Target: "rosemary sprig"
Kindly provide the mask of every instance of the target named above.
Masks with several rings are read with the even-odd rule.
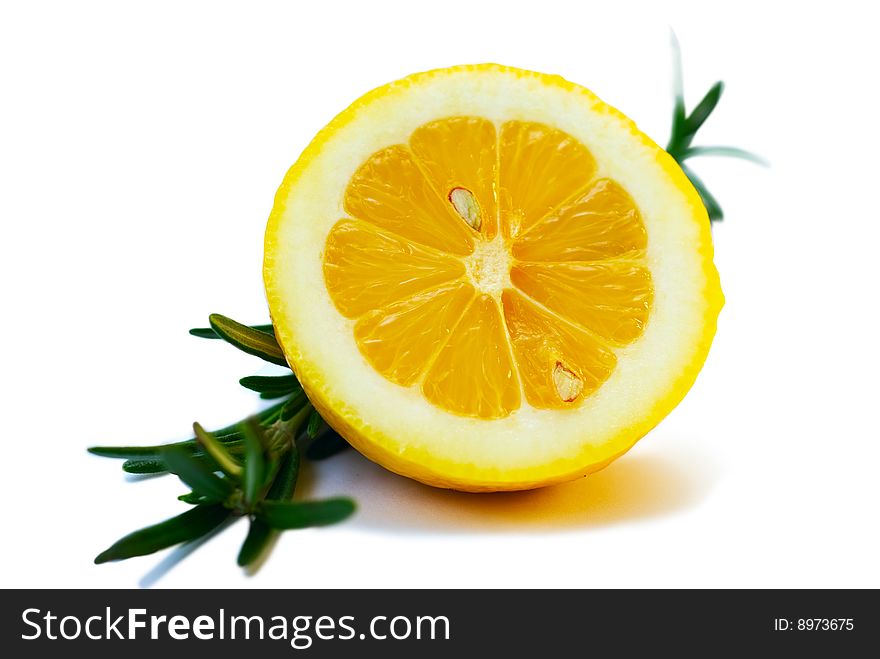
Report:
[[[323,459],[348,447],[348,443],[330,429],[310,403],[293,372],[278,376],[249,376],[241,379],[240,384],[266,398],[282,399],[254,416],[211,433],[195,422],[193,438],[178,443],[149,446],[101,446],[88,449],[94,455],[123,459],[123,471],[137,474],[175,474],[191,490],[177,498],[194,508],[175,517],[127,535],[96,557],[95,562],[101,563],[149,554],[174,545],[193,541],[214,532],[225,523],[243,517],[249,519],[250,527],[237,559],[240,566],[251,567],[257,564],[279,531],[331,524],[344,520],[354,512],[355,504],[350,498],[336,498],[319,501],[292,501],[299,472],[301,447],[309,459]],[[222,339],[247,353],[278,365],[287,366],[271,325],[245,326],[217,313],[209,318],[211,327],[189,330],[199,338]]]
[[[674,103],[671,133],[666,150],[678,163],[699,194],[707,210],[710,221],[719,221],[723,219],[723,212],[717,200],[709,191],[706,186],[684,162],[691,157],[710,155],[733,157],[743,159],[766,166],[767,162],[759,156],[739,148],[720,146],[698,147],[691,146],[693,140],[699,130],[718,105],[724,89],[724,84],[721,80],[714,84],[689,115],[687,114],[683,94],[683,78],[680,46],[674,31],[671,35],[673,55],[674,79]]]

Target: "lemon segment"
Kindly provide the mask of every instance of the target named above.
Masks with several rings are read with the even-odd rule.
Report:
[[[460,281],[448,287],[432,289],[400,302],[371,311],[360,318],[354,328],[355,338],[362,353],[373,366],[388,379],[404,386],[409,386],[419,381],[433,358],[447,342],[452,327],[456,325],[476,296],[476,291],[466,282]]]
[[[519,373],[523,380],[527,401],[537,409],[563,408],[598,389],[613,371],[617,361],[614,351],[592,335],[576,325],[564,322],[541,308],[517,290],[506,290],[503,296],[503,306]]]
[[[380,231],[362,223],[343,220],[335,225],[328,236],[324,249],[325,254],[323,266],[326,286],[333,290],[334,302],[342,314],[348,317],[355,317],[457,279],[465,275],[465,267],[461,261],[422,247],[391,233]]]
[[[473,251],[473,240],[451,207],[439,198],[418,166],[412,153],[402,146],[393,146],[372,155],[355,174],[347,187],[344,205],[348,215],[391,232],[414,243],[453,254],[466,255]]]
[[[596,165],[593,156],[585,146],[569,134],[540,122],[516,120],[505,122],[501,130],[500,143],[498,192],[502,226],[506,236],[514,237],[526,231],[534,224],[586,187],[594,176]]]
[[[426,179],[432,182],[440,196],[447,195],[455,207],[455,196],[466,198],[470,214],[477,216],[469,224],[487,240],[491,240],[497,233],[497,210],[494,187],[497,176],[496,130],[493,122],[477,117],[457,117],[431,122],[416,129],[410,137],[408,146],[421,164]]]
[[[647,245],[647,234],[635,203],[621,186],[607,178],[595,181],[584,195],[546,216],[527,231],[519,235],[511,247],[512,254],[515,258],[525,261],[588,261],[605,260],[630,254],[637,258]]]
[[[520,386],[500,313],[496,301],[489,295],[483,294],[476,298],[454,327],[426,375],[422,389],[426,400],[449,412],[486,419],[503,418],[520,407]]]
[[[626,345],[636,340],[642,333],[648,321],[653,295],[653,286],[649,270],[639,262],[623,261],[608,262],[518,263],[510,271],[511,282],[521,291],[565,319],[587,329],[611,344]]]

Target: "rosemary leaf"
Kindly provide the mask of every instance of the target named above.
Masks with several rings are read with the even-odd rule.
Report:
[[[703,203],[706,208],[710,221],[719,221],[723,220],[723,212],[719,204],[713,195],[708,190],[703,182],[688,168],[681,164],[682,170],[688,177],[700,196]]]
[[[710,89],[686,119],[684,136],[688,145],[696,133],[715,109],[719,101],[724,89],[724,83],[718,80]]]
[[[242,485],[245,503],[253,505],[258,501],[264,486],[267,475],[266,453],[267,443],[263,430],[253,418],[245,420],[242,424],[242,429],[244,434],[245,456]]]
[[[94,559],[96,564],[150,554],[165,548],[184,542],[191,541],[208,533],[220,525],[230,516],[231,512],[219,503],[209,505],[200,505],[180,515],[155,525],[134,532],[122,538]]]
[[[190,504],[195,505],[206,503],[211,503],[206,498],[201,495],[194,492],[190,492],[185,494],[184,494],[177,497],[179,501]]]
[[[164,462],[157,459],[131,459],[125,461],[122,466],[123,471],[132,474],[153,474],[166,473],[168,470]]]
[[[212,339],[221,339],[222,337],[210,327],[206,328],[191,328],[188,333],[199,338]],[[274,335],[274,327],[270,323],[265,325],[257,325],[249,326],[251,329]]]
[[[675,157],[674,149],[676,148],[684,132],[685,128],[686,117],[683,87],[683,77],[680,45],[674,31],[670,32],[673,60],[673,91],[674,97],[673,118],[670,139],[666,150]]]
[[[333,456],[351,447],[340,435],[331,429],[331,430],[314,441],[306,450],[306,458],[311,461],[319,461]]]
[[[193,424],[194,433],[199,443],[204,449],[213,459],[224,473],[233,478],[238,478],[242,471],[241,467],[234,459],[226,446],[218,441],[212,434],[208,432],[198,423]]]
[[[297,479],[299,466],[299,455],[295,445],[291,445],[291,449],[283,457],[277,473],[267,494],[267,500],[288,501],[293,495]],[[238,564],[243,567],[254,563],[260,558],[277,532],[266,523],[258,518],[251,518],[248,534],[240,550],[237,560]]]
[[[692,157],[699,156],[719,156],[739,158],[765,167],[769,166],[768,161],[761,157],[748,151],[734,147],[718,146],[708,146],[704,147],[690,147],[683,152],[682,156],[682,160]]]
[[[266,500],[277,500],[284,501],[289,499],[293,496],[298,477],[300,461],[299,456],[299,452],[295,444],[291,444],[290,448],[285,454],[281,461],[278,471],[266,496]]]
[[[303,391],[301,390],[294,393],[292,397],[285,402],[278,419],[282,421],[288,421],[304,408],[304,406],[308,404],[308,401]]]
[[[235,490],[229,480],[217,476],[209,466],[185,451],[177,447],[170,447],[162,452],[162,458],[169,471],[175,474],[195,492],[216,501],[224,501]]]
[[[142,460],[148,458],[154,458],[158,456],[165,445],[161,446],[133,447],[131,446],[125,447],[109,447],[101,446],[87,448],[88,452],[98,456],[112,458]]]
[[[250,376],[240,379],[239,383],[244,387],[250,390],[260,393],[273,393],[278,392],[287,393],[291,393],[295,390],[301,388],[295,376],[291,375],[273,376]]]
[[[89,447],[87,451],[97,456],[113,458],[138,460],[152,458],[158,458],[163,450],[172,446],[180,447],[194,452],[199,450],[198,441],[194,438],[189,440],[173,443],[141,447],[129,446],[116,447],[106,446]],[[218,436],[219,430],[211,434],[228,449],[233,451],[235,445],[241,443],[241,434],[236,432]]]
[[[317,410],[313,409],[309,417],[307,428],[307,435],[311,440],[318,436],[322,428],[325,424],[323,419],[320,415]]]
[[[344,520],[354,512],[355,505],[352,499],[340,497],[317,501],[291,502],[266,501],[261,505],[256,514],[257,518],[263,521],[271,527],[278,530],[297,529],[334,524]]]
[[[189,330],[189,334],[196,337],[200,338],[209,339],[218,339],[222,338],[211,328],[210,327],[206,328],[192,328]]]
[[[252,518],[250,521],[249,531],[242,545],[237,558],[238,566],[245,567],[254,563],[260,558],[277,532],[260,519]]]
[[[292,392],[288,391],[269,391],[267,392],[262,392],[259,397],[264,400],[271,400],[280,398],[288,396]]]
[[[91,447],[86,450],[96,456],[139,461],[158,459],[161,455],[162,451],[169,447],[178,447],[188,450],[194,454],[198,454],[201,450],[196,440],[186,440],[188,441],[160,445],[141,447]],[[231,453],[240,452],[242,441],[239,434],[214,438]]]
[[[261,358],[268,362],[283,366],[288,366],[283,353],[273,335],[249,327],[219,314],[212,314],[209,318],[213,330],[225,340],[232,345],[247,353]]]

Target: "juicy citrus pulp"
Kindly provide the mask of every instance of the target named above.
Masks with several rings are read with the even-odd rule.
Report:
[[[646,232],[630,195],[611,179],[596,177],[596,164],[588,149],[568,134],[538,122],[508,121],[499,127],[480,117],[453,117],[418,126],[407,145],[393,145],[371,156],[350,179],[343,203],[347,215],[330,230],[324,255],[324,278],[332,300],[343,315],[356,320],[353,331],[361,353],[383,376],[402,386],[418,385],[427,400],[450,412],[488,419],[506,416],[520,407],[522,398],[540,410],[575,406],[607,380],[617,362],[613,348],[637,340],[648,318],[652,292],[651,278],[645,262]]]
[[[595,471],[623,452],[670,410],[687,391],[707,353],[722,300],[714,268],[706,214],[693,188],[672,160],[628,121],[581,88],[557,78],[485,64],[420,74],[368,94],[330,124],[313,142],[284,180],[267,230],[265,276],[272,317],[285,354],[316,406],[334,427],[367,456],[396,471],[433,484],[468,489],[511,489],[536,486]]]

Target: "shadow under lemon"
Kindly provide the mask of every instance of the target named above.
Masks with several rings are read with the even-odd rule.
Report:
[[[392,473],[350,450],[313,465],[302,473],[296,495],[307,499],[338,495],[352,496],[358,504],[357,514],[346,524],[386,532],[413,532],[462,533],[537,530],[577,530],[663,516],[692,507],[705,498],[715,481],[715,472],[711,461],[680,446],[662,455],[629,453],[597,473],[568,483],[529,491],[473,494],[433,488]]]
[[[656,518],[683,511],[700,503],[710,492],[718,477],[713,462],[692,445],[668,445],[662,454],[638,454],[638,447],[595,474],[568,483],[529,491],[473,494],[433,488],[390,472],[368,460],[352,449],[320,462],[312,463],[302,471],[297,489],[297,498],[308,499],[341,495],[354,497],[358,505],[357,513],[346,525],[383,533],[426,533],[465,534],[535,531],[576,531]],[[223,525],[203,539],[175,548],[140,579],[140,587],[151,588],[173,568],[212,536],[220,533],[227,525]],[[272,555],[266,552],[263,562]]]

